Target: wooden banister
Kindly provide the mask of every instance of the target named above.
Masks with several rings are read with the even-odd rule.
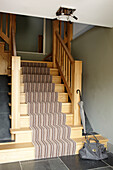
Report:
[[[12,92],[11,101],[11,117],[12,115],[11,127],[12,129],[16,129],[20,128],[20,64],[21,60],[20,62],[20,57],[14,56],[12,56],[12,79],[11,94]]]
[[[56,30],[56,35],[60,42],[62,46],[69,58],[72,64],[73,61],[74,63],[74,60],[70,53],[68,49],[64,43],[63,39],[61,37],[57,31]]]
[[[72,103],[72,111],[74,115],[74,117],[73,124],[77,126],[81,125],[80,109],[79,108],[78,102],[80,101],[79,94],[76,93],[76,92],[78,88],[81,92],[82,76],[82,62],[80,61],[75,61],[71,55],[70,51],[69,50],[65,44],[63,39],[61,37],[57,30],[54,35],[54,39],[56,40],[54,47],[57,49],[54,52],[55,60],[61,76]]]

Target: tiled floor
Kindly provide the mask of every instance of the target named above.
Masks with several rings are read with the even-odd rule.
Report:
[[[0,170],[89,170],[87,169],[94,170],[113,170],[113,155],[112,153],[108,153],[108,159],[107,159],[103,161],[95,161],[85,160],[81,160],[78,155],[74,156],[68,156],[57,158],[50,159],[38,160],[25,161],[21,162],[12,163],[4,164],[0,164]]]

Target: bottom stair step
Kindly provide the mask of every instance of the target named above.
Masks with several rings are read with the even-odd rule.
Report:
[[[10,129],[11,134],[13,141],[14,139],[16,143],[28,143],[32,142],[32,130],[29,128],[22,128],[18,129]]]
[[[30,160],[35,158],[35,149],[33,144],[31,143],[27,143],[9,144],[7,143],[6,145],[2,144],[4,145],[0,145],[0,163],[13,162],[17,161]]]
[[[83,147],[84,143],[85,141],[86,143],[86,140],[84,136],[80,137],[82,138],[76,138],[72,139],[76,142],[76,154],[79,154],[79,150]],[[108,139],[103,137],[104,136],[99,135],[95,135],[99,141],[99,143],[104,144],[104,145],[107,149],[107,145]],[[95,138],[91,135],[89,135],[88,138]],[[91,142],[94,142],[94,140],[91,140]]]

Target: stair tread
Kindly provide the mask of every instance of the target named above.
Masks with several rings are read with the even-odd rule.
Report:
[[[21,60],[21,62],[25,62],[32,63],[52,63],[54,62],[44,61],[38,61],[26,60]]]
[[[58,68],[55,68],[49,67],[50,71],[52,70],[53,71],[58,71]],[[36,66],[23,66],[19,68],[22,69],[22,67],[38,67]],[[40,67],[43,68],[49,68],[47,67]],[[35,74],[38,75],[43,75],[41,74]],[[23,75],[22,73],[21,75]],[[24,74],[25,74],[25,73],[24,72]],[[32,74],[31,73],[31,75],[32,75]],[[55,76],[55,75],[54,74],[54,76]]]
[[[71,128],[76,129],[83,129],[83,126],[81,125],[79,126],[69,125]]]
[[[62,103],[62,105],[71,105],[73,104],[69,102],[66,102]]]
[[[73,116],[73,113],[63,113],[66,114],[68,116]]]
[[[30,148],[34,148],[34,145],[31,143],[14,143],[8,144],[8,142],[5,146],[4,144],[2,145],[1,143],[0,148],[0,152],[3,150],[10,150],[21,149]]]
[[[30,116],[27,114],[20,114],[20,117],[25,117],[26,118]],[[12,119],[12,115],[9,115],[9,118]]]
[[[10,129],[10,131],[12,134],[16,133],[20,133],[24,132],[22,133],[33,131],[29,128],[22,128],[18,129]]]
[[[73,138],[74,141],[78,143],[82,143],[86,141],[85,137],[83,136],[80,138]],[[98,134],[99,135],[95,135],[99,141],[106,141],[107,143],[108,139]],[[93,135],[89,135],[88,137],[90,138],[94,138]],[[94,142],[94,140],[91,140],[91,142]]]
[[[56,75],[52,75],[53,79],[55,77],[61,78],[61,76]],[[20,76],[27,75],[38,75],[36,74],[23,74]],[[37,74],[40,75],[46,76],[48,74]]]

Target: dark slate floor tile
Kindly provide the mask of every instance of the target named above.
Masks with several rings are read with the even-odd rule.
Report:
[[[2,140],[11,138],[10,137],[10,125],[9,114],[0,114],[0,139]]]
[[[21,168],[19,162],[15,162],[17,163],[10,163],[4,164],[0,164],[0,170],[21,170]]]
[[[88,169],[91,170],[113,170],[113,168],[108,166],[108,167],[99,168],[93,169]]]
[[[96,168],[108,166],[106,164],[101,161],[95,161],[87,160],[83,160],[77,155],[73,155],[75,156],[68,156],[60,157],[61,159],[66,165],[70,170],[76,170],[74,169],[79,170],[84,170]]]
[[[36,160],[32,161],[28,161],[30,162],[27,161],[25,162],[21,162],[22,168],[22,170],[68,170],[64,164],[60,161],[61,160],[57,158],[55,159],[50,159],[35,161]]]
[[[109,152],[108,155],[108,159],[102,160],[111,166],[113,166],[113,154]]]
[[[8,92],[0,92],[0,114],[3,112],[10,112],[10,108],[8,104],[10,101],[10,97],[8,96]]]
[[[10,86],[8,86],[8,83],[12,81],[11,80],[8,76],[1,76],[0,74],[0,91],[7,91],[7,93],[10,89]]]

